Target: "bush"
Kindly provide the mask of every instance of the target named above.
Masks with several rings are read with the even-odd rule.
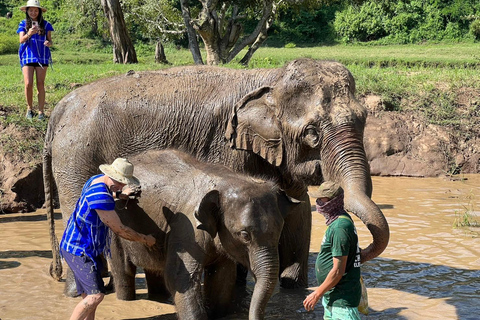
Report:
[[[475,20],[471,22],[470,27],[470,31],[473,36],[474,36],[476,40],[480,40],[480,19],[475,19]]]
[[[406,0],[402,1],[384,0],[367,0],[357,7],[353,5],[347,6],[341,11],[337,12],[334,23],[335,29],[342,41],[348,42],[380,40],[381,43],[417,43],[427,41],[440,41],[445,40],[452,41],[471,40],[471,34],[480,33],[479,22],[470,24],[470,31],[468,21],[480,13],[480,6],[474,0],[450,1],[436,1]],[[479,39],[480,35],[475,37]]]
[[[13,36],[2,34],[0,34],[0,54],[13,54],[18,52],[19,45],[19,41],[18,36]]]
[[[347,10],[337,13],[334,25],[338,34],[344,42],[357,41],[367,41],[378,40],[386,35],[384,19],[388,16],[382,5],[382,4],[370,1],[363,4],[359,10],[358,10],[352,6],[348,7]]]

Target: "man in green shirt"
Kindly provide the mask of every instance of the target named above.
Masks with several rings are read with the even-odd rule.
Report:
[[[357,234],[353,221],[345,210],[343,201],[344,193],[342,188],[333,182],[325,182],[309,192],[310,196],[317,198],[316,203],[317,211],[325,216],[327,227],[316,262],[315,268],[316,276],[319,287],[306,298],[303,303],[306,310],[311,311],[319,300],[323,297],[322,302],[324,309],[324,319],[353,320],[360,320],[358,308],[361,297],[360,270],[360,251]]]

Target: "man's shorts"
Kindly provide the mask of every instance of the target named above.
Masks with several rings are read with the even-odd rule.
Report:
[[[357,307],[341,307],[327,306],[327,302],[324,296],[322,299],[322,304],[324,308],[324,319],[327,320],[361,320],[360,315]]]
[[[106,293],[101,273],[103,265],[99,256],[95,261],[95,262],[85,255],[79,256],[74,255],[61,248],[61,253],[74,275],[78,294],[84,294],[88,295],[100,293]],[[94,267],[96,263],[97,267]]]

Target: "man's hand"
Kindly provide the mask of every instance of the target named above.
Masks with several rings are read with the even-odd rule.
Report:
[[[316,291],[313,292],[307,296],[303,302],[303,304],[306,310],[309,311],[313,311],[315,306],[319,300],[322,296]]]
[[[128,186],[126,186],[119,195],[119,199],[127,200],[128,199],[135,199],[140,197],[141,195],[141,187],[139,186],[132,187]]]
[[[151,235],[146,235],[145,238],[145,245],[149,246],[147,247],[152,247],[156,242],[156,238]]]
[[[337,284],[345,273],[345,271],[347,260],[347,256],[340,256],[336,257],[333,257],[333,267],[329,272],[326,278],[320,286],[315,289],[311,294],[309,294],[303,302],[304,307],[308,311],[314,310],[314,307],[323,295]]]

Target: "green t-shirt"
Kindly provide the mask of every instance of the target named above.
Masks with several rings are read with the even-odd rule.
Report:
[[[348,214],[343,214],[330,224],[325,233],[316,262],[315,269],[317,281],[319,285],[324,281],[333,266],[333,257],[347,256],[347,263],[345,272],[338,284],[324,295],[328,305],[338,307],[358,307],[361,296],[360,271],[360,249],[358,243],[357,233],[353,222]]]

